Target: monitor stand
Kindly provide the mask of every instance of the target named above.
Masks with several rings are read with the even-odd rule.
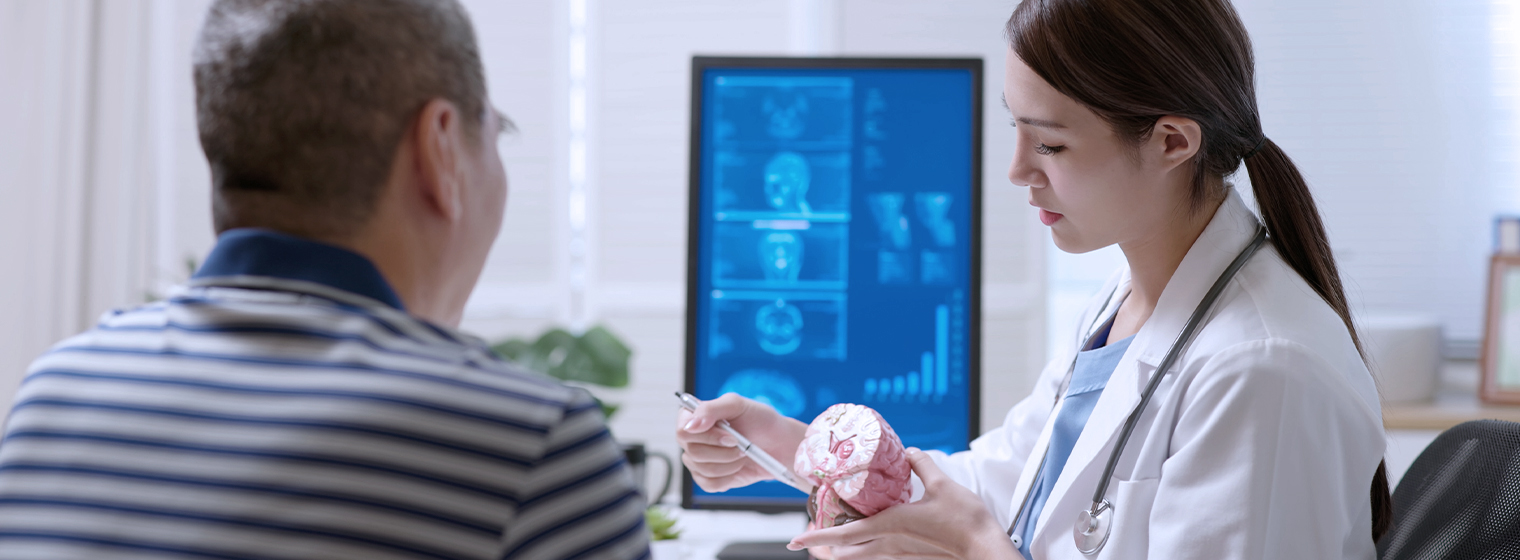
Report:
[[[776,541],[774,542],[734,542],[727,545],[716,555],[717,560],[808,560],[810,556],[806,550],[794,551],[786,549],[787,541]]]

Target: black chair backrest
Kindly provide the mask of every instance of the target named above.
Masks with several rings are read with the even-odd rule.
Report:
[[[1377,543],[1381,560],[1479,560],[1520,559],[1520,423],[1491,420],[1478,420],[1461,424],[1442,433],[1415,460],[1392,494],[1394,514],[1392,529]]]

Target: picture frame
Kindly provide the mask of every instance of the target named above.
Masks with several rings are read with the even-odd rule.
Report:
[[[1484,333],[1480,363],[1481,377],[1479,396],[1483,402],[1502,404],[1520,404],[1520,254],[1498,253],[1491,258]]]

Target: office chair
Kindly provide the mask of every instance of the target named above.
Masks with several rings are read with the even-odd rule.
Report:
[[[1479,560],[1520,559],[1520,423],[1490,420],[1465,422],[1442,433],[1417,457],[1392,494],[1394,516],[1391,530],[1377,543],[1381,560],[1429,559],[1450,560]]]

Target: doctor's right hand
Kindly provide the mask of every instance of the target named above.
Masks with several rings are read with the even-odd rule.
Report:
[[[694,412],[681,410],[678,417],[676,437],[683,452],[681,460],[701,488],[709,492],[719,492],[775,478],[739,451],[735,439],[716,425],[719,420],[725,420],[736,430],[788,468],[793,464],[796,450],[808,426],[797,420],[783,416],[768,405],[731,393],[701,404]]]

